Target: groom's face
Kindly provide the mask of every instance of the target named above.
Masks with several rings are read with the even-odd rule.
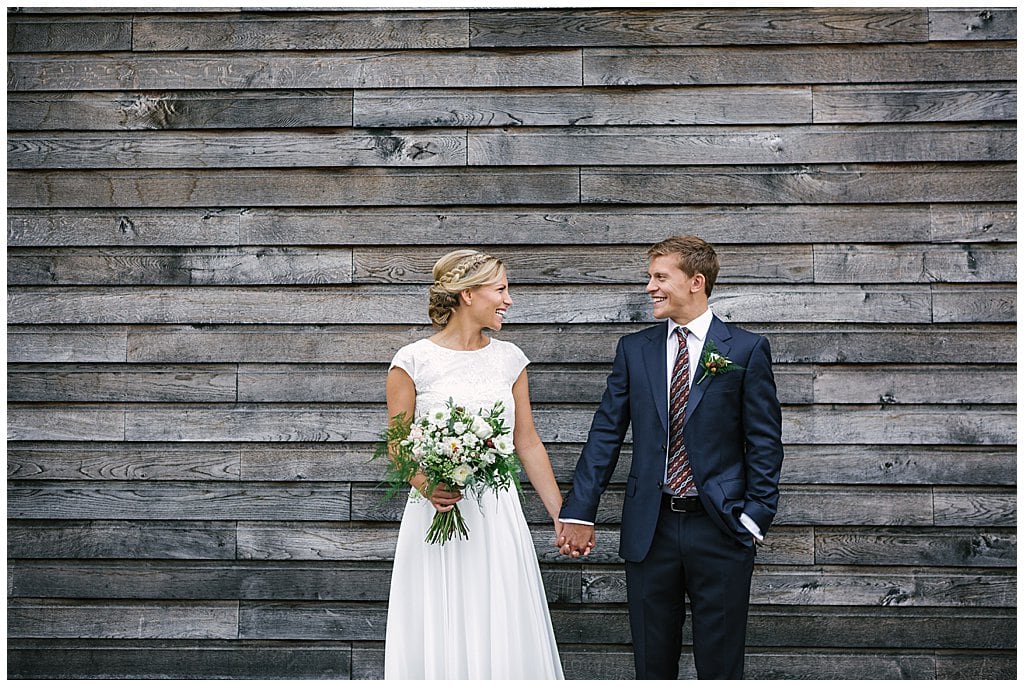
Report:
[[[703,313],[707,306],[706,301],[702,302],[703,288],[703,275],[690,276],[679,268],[679,255],[665,255],[652,257],[648,271],[649,279],[645,290],[652,299],[654,318],[659,319],[670,318],[681,324],[685,324]]]

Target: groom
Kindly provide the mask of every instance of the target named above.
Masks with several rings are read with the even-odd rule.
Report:
[[[649,249],[649,280],[645,289],[652,299],[654,317],[667,321],[620,339],[610,375],[560,515],[564,527],[557,543],[564,554],[586,555],[592,546],[599,499],[612,476],[627,429],[632,424],[633,454],[625,489],[619,553],[626,562],[627,594],[637,679],[676,679],[681,652],[685,594],[690,602],[694,656],[698,678],[735,679],[742,678],[749,593],[756,542],[762,541],[776,512],[782,459],[781,416],[767,339],[717,319],[707,305],[720,267],[713,246],[694,236],[671,237]]]

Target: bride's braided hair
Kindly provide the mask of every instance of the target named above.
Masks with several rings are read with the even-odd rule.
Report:
[[[462,291],[491,282],[497,277],[503,267],[502,262],[496,258],[475,250],[464,249],[450,252],[436,262],[433,269],[434,282],[429,290],[428,312],[432,323],[441,329],[447,325],[453,311],[460,304],[459,295]]]

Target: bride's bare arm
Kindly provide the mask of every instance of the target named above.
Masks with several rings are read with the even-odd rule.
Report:
[[[412,379],[406,371],[399,367],[394,367],[389,371],[386,381],[386,396],[389,420],[403,412],[408,419],[414,418],[416,393],[415,385]],[[429,498],[437,511],[442,512],[451,510],[458,501],[462,499],[462,494],[457,491],[449,491],[438,487],[428,496],[424,491],[427,479],[421,472],[410,480],[411,485]]]
[[[513,395],[515,402],[515,427],[513,437],[514,445],[531,484],[535,488],[557,529],[559,528],[558,517],[562,503],[562,497],[553,472],[548,454],[535,427],[530,401],[527,372],[523,370],[513,386]]]

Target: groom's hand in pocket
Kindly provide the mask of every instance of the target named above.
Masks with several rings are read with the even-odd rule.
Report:
[[[559,552],[572,557],[587,556],[595,546],[594,526],[576,523],[564,523],[558,540]]]

